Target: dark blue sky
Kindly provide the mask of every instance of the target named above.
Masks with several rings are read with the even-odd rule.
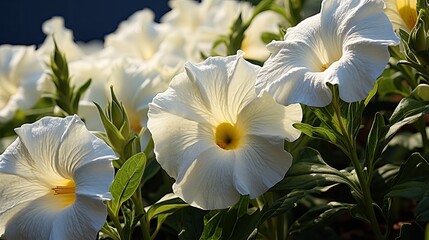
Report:
[[[65,25],[74,32],[75,40],[85,42],[96,39],[103,40],[105,35],[114,31],[120,22],[126,19],[133,13],[138,10],[145,8],[150,8],[155,12],[157,20],[168,10],[168,0],[97,0],[0,0],[0,44],[29,45],[42,43],[45,37],[42,31],[42,23],[54,16],[63,16],[65,20]]]

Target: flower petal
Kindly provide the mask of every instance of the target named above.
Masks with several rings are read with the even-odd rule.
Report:
[[[100,160],[90,162],[82,166],[77,168],[74,172],[73,180],[75,180],[76,190],[76,195],[84,195],[90,197],[94,199],[105,200],[111,200],[112,198],[109,192],[110,185],[113,181],[114,177],[114,169],[110,159],[98,159]]]
[[[226,208],[233,205],[238,201],[240,196],[232,182],[235,157],[234,151],[226,151],[221,149],[216,146],[205,151],[198,156],[186,170],[177,178],[176,182],[173,186],[174,193],[191,205],[203,209],[207,209],[209,210]]]
[[[302,121],[302,110],[300,104],[295,104],[285,107],[276,103],[268,93],[263,93],[261,97],[257,98],[245,107],[240,113],[238,117],[238,125],[243,125],[246,129],[246,133],[250,135],[254,135],[270,137],[278,137],[284,139],[286,139],[291,142],[297,139],[300,135],[300,131],[294,128],[291,124]]]
[[[149,114],[148,127],[153,137],[155,143],[154,151],[158,161],[170,176],[176,178],[178,175],[180,166],[184,164],[187,166],[203,152],[209,148],[215,146],[214,135],[209,124],[201,124],[169,113],[153,104],[150,107]]]
[[[383,71],[389,58],[389,49],[378,46],[362,44],[358,44],[347,47],[347,53],[338,61],[333,64],[325,71],[330,83],[339,85],[340,98],[347,102],[353,102],[361,100],[367,97],[369,92],[371,91],[375,84],[376,79],[380,76]]]
[[[392,25],[388,18],[384,12],[384,1],[380,0],[361,0],[357,1],[343,0],[322,1],[321,14],[322,38],[327,45],[331,43],[332,39],[340,38],[343,46],[362,42],[380,45],[395,45],[399,44],[399,39],[392,30]]]
[[[248,136],[246,145],[241,150],[237,152],[234,168],[234,185],[240,194],[245,195],[250,195],[250,198],[255,198],[262,194],[281,180],[283,179],[292,162],[292,155],[284,150],[284,143],[282,138],[273,138],[269,139],[257,136]]]
[[[174,77],[168,89],[164,92],[156,95],[151,104],[149,104],[149,122],[151,117],[151,109],[159,109],[156,111],[165,111],[177,116],[193,121],[202,122],[202,123],[213,122],[213,118],[206,105],[197,86],[191,82],[185,73],[182,73]]]
[[[277,80],[270,83],[263,91],[266,91],[271,94],[278,103],[285,105],[296,103],[302,103],[306,105],[320,107],[328,105],[332,99],[332,94],[329,88],[326,86],[325,81],[327,80],[325,72],[309,72],[308,69],[301,68],[299,69],[295,69],[286,73],[279,73]],[[266,81],[264,77],[261,77],[261,82]]]
[[[28,173],[35,172],[39,172],[38,178],[43,179],[54,185],[53,179],[63,180],[63,178],[72,179],[72,175],[75,169],[90,162],[98,160],[112,160],[116,158],[114,152],[101,140],[97,138],[87,130],[84,123],[75,115],[64,118],[46,117],[32,124],[25,124],[16,130],[22,143],[25,148],[17,148],[17,153],[23,152],[21,154],[24,158],[16,158],[15,162],[9,161],[9,164],[15,165],[16,173],[22,176],[28,176]]]
[[[10,219],[14,217],[20,210],[29,204],[34,200],[46,194],[49,190],[45,187],[37,184],[37,182],[27,180],[18,176],[7,174],[0,174],[0,197],[1,201],[0,208],[0,237],[5,231],[5,227],[8,223]]]
[[[40,61],[37,57],[34,46],[20,46],[2,45],[0,48],[0,85],[2,86],[0,89],[0,122],[5,122],[11,120],[18,109],[28,109],[34,106],[41,94],[37,86],[43,82],[45,75]]]
[[[257,96],[254,89],[257,71],[259,67],[249,63],[242,58],[243,52],[239,51],[237,55],[226,57],[211,57],[199,64],[195,64],[187,63],[185,67],[188,76],[198,87],[201,93],[203,101],[208,104],[208,108],[217,119],[219,123],[226,122],[235,122],[238,112],[250,101]]]
[[[24,205],[15,208],[10,212],[9,219],[5,225],[5,235],[6,239],[49,239],[53,224],[57,215],[62,209],[58,204],[58,203],[51,192],[45,195],[28,202]]]
[[[52,226],[52,231],[50,235],[50,240],[57,239],[71,240],[76,239],[90,240],[96,238],[98,232],[104,224],[107,214],[107,209],[102,200],[95,200],[86,196],[78,195],[77,193],[75,204],[65,209],[58,214]]]

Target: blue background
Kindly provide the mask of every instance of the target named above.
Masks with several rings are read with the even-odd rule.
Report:
[[[42,31],[42,23],[54,16],[63,16],[66,28],[72,29],[76,41],[104,40],[104,36],[114,31],[120,22],[126,19],[133,13],[144,8],[151,8],[155,13],[157,22],[161,16],[169,10],[168,4],[168,0],[126,0],[122,1],[114,0],[0,0],[0,44],[29,45],[34,44],[38,45],[42,43],[45,37]]]

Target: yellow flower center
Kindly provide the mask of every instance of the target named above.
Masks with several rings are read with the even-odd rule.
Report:
[[[63,208],[73,204],[75,202],[76,198],[75,194],[76,190],[75,183],[73,180],[67,180],[64,185],[56,186],[52,189],[54,193],[54,196],[58,198],[58,202],[60,207]]]
[[[241,144],[242,143],[243,135],[242,131],[238,127],[226,122],[220,124],[216,127],[215,134],[215,140],[217,145],[221,148],[227,150],[232,150],[238,148]]]
[[[396,4],[398,11],[399,14],[403,20],[406,24],[409,30],[413,28],[416,23],[417,19],[417,14],[416,7],[417,3],[415,2],[418,0],[396,0]]]
[[[326,64],[322,64],[321,68],[321,72],[325,71],[329,66],[331,64],[324,63]]]

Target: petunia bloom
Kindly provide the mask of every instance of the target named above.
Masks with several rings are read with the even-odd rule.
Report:
[[[385,10],[386,15],[387,15],[392,23],[395,30],[397,31],[401,29],[405,31],[410,32],[416,23],[417,21],[417,9],[416,11],[417,0],[385,0],[386,7]]]
[[[41,94],[39,87],[45,79],[45,74],[41,62],[37,57],[34,46],[23,46],[1,45],[0,50],[0,123],[10,121],[14,116],[16,111],[19,109],[27,110],[34,106],[39,99]]]
[[[352,102],[364,99],[373,87],[377,78],[383,71],[389,59],[388,46],[399,44],[399,39],[395,34],[391,24],[383,10],[385,3],[381,0],[323,0],[320,13],[306,19],[293,28],[289,28],[283,41],[274,41],[266,46],[272,54],[265,63],[258,75],[256,86],[258,93],[266,91],[273,95],[277,102],[282,104],[301,103],[312,106],[326,106],[332,101],[332,94],[326,83],[337,84],[339,88],[340,98],[347,102]]]
[[[0,237],[3,233],[6,239],[89,239],[94,239],[106,220],[107,212],[104,201],[112,198],[108,192],[110,184],[113,180],[114,170],[111,161],[116,158],[114,152],[101,140],[97,138],[87,130],[83,122],[76,115],[64,118],[46,117],[32,124],[25,124],[15,130],[18,137],[5,151],[0,157]]]
[[[291,165],[292,156],[284,150],[284,140],[295,141],[301,133],[291,125],[302,120],[302,111],[299,103],[285,107],[276,103],[268,93],[257,98],[254,85],[259,67],[242,59],[243,51],[237,55],[226,57],[211,57],[199,64],[186,63],[184,72],[175,77],[166,91],[157,95],[149,106],[148,127],[152,134],[155,145],[154,150],[158,161],[165,171],[176,180],[172,191],[186,202],[196,207],[204,209],[219,209],[229,207],[238,201],[241,194],[256,198],[282,179]]]

